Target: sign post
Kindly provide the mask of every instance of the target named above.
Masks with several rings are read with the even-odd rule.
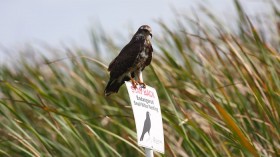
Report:
[[[153,150],[158,151],[156,152],[164,153],[164,136],[163,131],[162,118],[160,106],[157,94],[155,89],[149,86],[146,86],[146,88],[142,88],[138,86],[136,87],[138,88],[133,88],[131,82],[125,82],[129,95],[133,111],[135,121],[136,125],[137,137],[138,145],[144,147],[145,149],[146,157],[153,157]]]
[[[153,152],[153,150],[148,148],[145,148],[145,151],[146,157],[154,157]]]

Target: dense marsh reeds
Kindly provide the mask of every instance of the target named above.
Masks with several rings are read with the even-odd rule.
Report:
[[[162,36],[154,39],[155,52],[151,66],[145,70],[144,75],[147,84],[157,89],[163,115],[166,155],[156,153],[157,156],[280,156],[280,28],[280,17],[278,4],[274,4],[272,8],[274,14],[267,19],[270,23],[253,22],[247,17],[239,2],[235,1],[236,7],[239,17],[238,22],[232,22],[236,25],[235,31],[225,28],[221,22],[206,9],[205,14],[215,25],[210,27],[197,21],[193,21],[186,17],[180,17],[175,28],[171,28],[164,23],[159,22]],[[12,68],[4,66],[0,66],[0,156],[14,157],[22,156],[144,156],[144,150],[137,146],[134,120],[126,89],[122,87],[119,93],[106,98],[103,93],[108,78],[107,63],[102,57],[76,51],[66,59],[53,61],[46,58],[31,65],[28,61],[23,59]],[[96,45],[106,42],[106,48],[112,52],[119,52],[118,46],[114,45],[112,39],[95,37]],[[269,28],[264,30],[260,29],[260,24],[264,28]],[[113,53],[108,55],[117,55]]]

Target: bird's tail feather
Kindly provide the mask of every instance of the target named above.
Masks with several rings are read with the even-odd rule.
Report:
[[[126,76],[124,76],[120,82],[118,79],[113,79],[111,77],[106,87],[105,88],[105,92],[104,90],[105,96],[108,96],[113,93],[117,93],[119,89],[124,83],[125,81],[129,81],[130,79],[130,77]],[[131,77],[134,77],[134,73],[130,74],[133,76]]]
[[[104,92],[106,97],[107,96],[108,96],[113,93],[117,93],[119,89],[124,82],[123,81],[119,82],[115,79],[113,80],[110,79],[106,87]]]
[[[140,141],[142,141],[144,137],[144,132],[143,132],[140,138]]]

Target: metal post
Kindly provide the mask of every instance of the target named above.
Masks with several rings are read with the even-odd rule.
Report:
[[[148,148],[145,148],[145,151],[146,157],[154,157],[153,152],[153,150]]]
[[[153,150],[148,148],[145,148],[145,151],[146,157],[154,157],[153,152]],[[139,80],[137,81],[142,81],[143,83],[143,79],[142,72],[140,72],[140,76],[138,76],[138,78]]]

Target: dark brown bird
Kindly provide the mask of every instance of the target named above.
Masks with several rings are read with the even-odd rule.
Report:
[[[145,88],[145,84],[142,79],[142,72],[145,68],[147,66],[151,63],[153,50],[150,39],[150,35],[152,38],[151,29],[148,25],[142,25],[134,35],[129,43],[125,46],[114,60],[110,64],[108,70],[110,73],[110,78],[104,92],[106,96],[108,96],[113,93],[117,93],[122,84],[126,81],[131,81],[134,88],[137,88],[137,84],[138,84]],[[134,79],[136,77],[137,81]]]

